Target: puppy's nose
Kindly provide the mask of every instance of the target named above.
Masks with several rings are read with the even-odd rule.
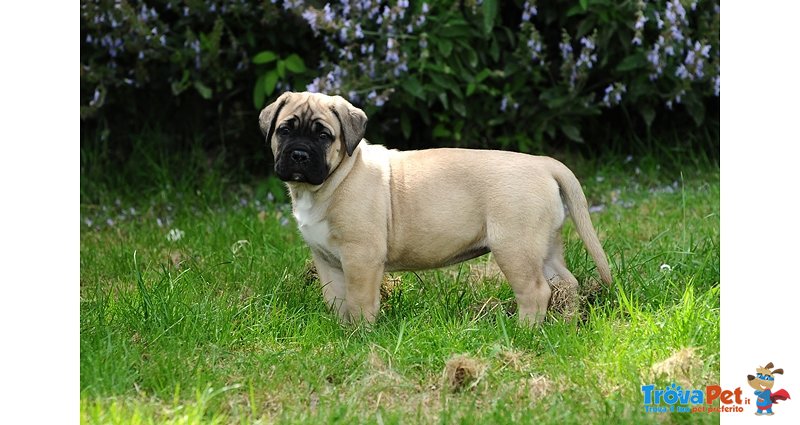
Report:
[[[300,164],[308,162],[310,160],[310,156],[309,153],[303,150],[295,150],[291,152],[290,156],[293,161]]]

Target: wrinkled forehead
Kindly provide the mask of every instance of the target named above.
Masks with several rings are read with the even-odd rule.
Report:
[[[331,102],[324,97],[301,94],[297,99],[293,99],[283,107],[277,119],[277,123],[282,124],[288,124],[294,127],[321,125],[335,134],[337,127],[337,119],[333,112]]]

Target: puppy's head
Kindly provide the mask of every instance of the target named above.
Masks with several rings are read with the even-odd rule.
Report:
[[[276,174],[282,181],[321,185],[346,156],[352,156],[358,144],[364,136],[367,119],[366,114],[341,97],[307,92],[285,92],[273,103],[264,108],[259,115],[259,125],[274,153]]]

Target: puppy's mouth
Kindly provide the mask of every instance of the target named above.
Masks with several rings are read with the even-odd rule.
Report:
[[[278,178],[286,182],[295,183],[308,183],[312,185],[321,185],[326,178],[328,173],[328,168],[325,158],[325,153],[321,146],[301,142],[285,145],[276,155],[275,171]]]

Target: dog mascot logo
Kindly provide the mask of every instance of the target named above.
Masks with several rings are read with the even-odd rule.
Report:
[[[757,402],[756,401],[757,410],[756,415],[773,415],[772,405],[784,400],[790,399],[789,393],[783,389],[776,391],[772,391],[775,381],[774,374],[784,374],[783,368],[772,369],[774,364],[771,362],[764,366],[756,368],[757,376],[747,375],[747,380],[749,385],[756,390]]]

